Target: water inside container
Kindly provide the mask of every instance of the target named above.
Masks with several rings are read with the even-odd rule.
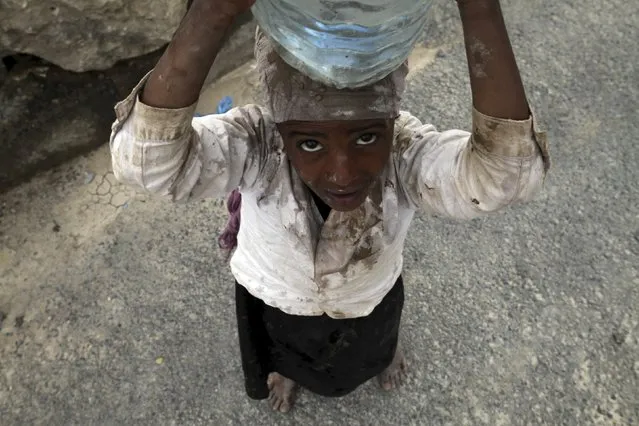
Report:
[[[327,84],[338,87],[358,87],[374,83],[389,74],[407,58],[422,32],[432,0],[372,0],[350,1],[318,0],[258,0],[252,10],[260,26],[276,43],[276,48],[285,61],[310,77]]]

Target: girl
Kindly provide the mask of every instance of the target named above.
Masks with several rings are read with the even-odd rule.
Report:
[[[234,217],[221,241],[229,248],[237,246],[230,263],[236,282],[236,301],[241,353],[247,393],[251,398],[269,398],[273,408],[286,413],[292,406],[298,385],[322,395],[341,397],[377,375],[384,390],[400,386],[407,366],[397,340],[403,303],[402,250],[415,211],[466,219],[493,212],[517,202],[530,200],[539,190],[549,164],[544,136],[536,131],[497,0],[458,0],[467,50],[474,107],[472,133],[456,130],[441,132],[398,109],[408,67],[404,65],[374,85],[354,90],[339,90],[314,82],[282,61],[268,37],[257,31],[255,50],[258,68],[266,94],[268,106],[247,105],[220,115],[192,118],[199,93],[224,37],[236,16],[248,10],[255,0],[195,0],[156,68],[118,105],[110,143],[114,172],[122,183],[178,201],[222,196],[238,188],[228,204]],[[241,193],[241,227],[238,219]]]

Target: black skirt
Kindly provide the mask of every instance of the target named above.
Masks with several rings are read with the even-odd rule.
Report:
[[[327,316],[300,316],[290,315],[267,305],[236,282],[236,308],[240,346],[246,391],[249,397],[255,399],[266,399],[269,393],[266,382],[269,373],[276,372],[294,381],[301,386],[317,394],[325,396],[344,396],[365,382],[381,373],[392,362],[398,341],[399,328],[404,299],[403,281],[401,275],[392,289],[369,316],[351,319],[334,319]]]

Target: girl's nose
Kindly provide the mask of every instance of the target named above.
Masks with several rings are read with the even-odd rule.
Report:
[[[326,171],[326,180],[336,186],[346,188],[350,186],[353,182],[357,180],[357,173],[354,166],[354,162],[350,160],[349,156],[345,153],[338,153],[329,160],[329,165]]]

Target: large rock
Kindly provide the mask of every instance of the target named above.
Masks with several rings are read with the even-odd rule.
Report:
[[[120,60],[139,56],[155,50],[169,42],[187,8],[188,0],[53,0],[46,2],[39,0],[3,0],[0,9],[0,53],[27,53],[40,57],[65,69],[73,71],[102,70],[110,67]]]
[[[140,78],[154,66],[163,50],[159,49],[152,53],[132,59],[124,60],[108,70],[77,73],[63,70],[37,58],[27,55],[16,55],[4,58],[9,70],[0,61],[0,194],[17,184],[39,173],[92,150],[107,142],[110,132],[110,126],[114,118],[113,105],[127,95]],[[215,81],[221,76],[241,65],[252,57],[255,23],[247,13],[237,20],[228,37],[209,74],[209,81]],[[203,95],[204,103],[211,108],[205,112],[212,112],[220,98],[226,95],[233,95],[236,102],[242,101],[231,92],[218,89],[214,94],[208,89]]]

